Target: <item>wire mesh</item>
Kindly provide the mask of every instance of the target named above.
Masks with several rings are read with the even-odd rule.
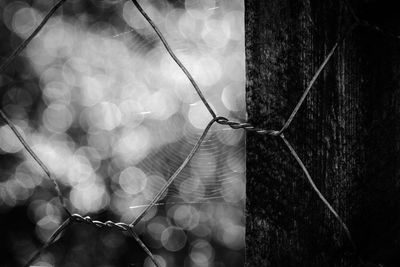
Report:
[[[204,129],[200,137],[193,146],[190,152],[177,170],[173,173],[151,201],[130,224],[119,222],[107,221],[105,222],[94,220],[91,217],[78,214],[72,214],[65,203],[64,198],[57,182],[52,175],[49,169],[34,151],[14,124],[4,111],[0,109],[0,116],[10,128],[26,150],[32,157],[53,183],[56,192],[60,203],[68,217],[54,232],[49,239],[39,250],[34,253],[25,266],[29,266],[36,261],[45,250],[54,243],[61,234],[69,227],[74,224],[83,223],[99,228],[111,228],[123,232],[127,232],[134,238],[156,266],[161,266],[160,263],[135,232],[135,227],[152,208],[160,204],[159,201],[177,177],[197,153],[201,145],[207,136],[210,129],[215,123],[228,126],[235,130],[243,130],[273,137],[279,137],[288,149],[290,153],[299,165],[312,188],[327,208],[334,216],[339,223],[353,247],[354,251],[358,251],[350,232],[345,222],[330,204],[316,186],[306,167],[289,141],[284,135],[285,131],[289,128],[296,115],[299,111],[309,93],[331,59],[338,47],[355,28],[360,26],[367,27],[389,37],[398,39],[399,37],[391,33],[387,33],[379,27],[359,18],[352,9],[350,5],[348,5],[355,22],[346,32],[343,36],[339,36],[337,40],[311,79],[288,119],[285,122],[280,130],[273,130],[257,128],[246,122],[237,122],[218,115],[211,106],[193,77],[183,64],[175,54],[169,45],[166,39],[158,28],[156,24],[136,0],[131,1],[153,29],[163,44],[166,50],[189,80],[198,95],[212,118]],[[41,30],[54,13],[67,1],[61,0],[54,5],[34,31],[14,50],[12,54],[1,63],[0,68],[0,73],[4,71],[18,56],[22,52]],[[360,263],[365,264],[361,258]],[[384,265],[377,264],[379,267]]]

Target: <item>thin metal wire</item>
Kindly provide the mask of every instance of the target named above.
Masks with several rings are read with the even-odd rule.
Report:
[[[71,224],[71,219],[78,221],[81,216],[76,214],[73,216],[68,209],[63,197],[59,186],[56,180],[52,176],[48,168],[34,151],[28,143],[23,137],[9,117],[0,108],[0,116],[13,132],[27,151],[38,164],[52,182],[57,193],[60,202],[65,211],[69,216],[67,220],[54,232],[50,238],[32,257],[25,266],[30,266],[43,252],[48,246],[52,244],[57,237]],[[2,73],[13,61],[27,46],[39,33],[48,21],[59,8],[63,5],[66,0],[60,0],[53,6],[33,32],[14,50],[8,58],[1,63],[0,68],[0,73]],[[157,267],[159,267],[159,263],[155,259],[153,255],[133,230],[128,227],[124,230],[129,232],[139,244]],[[114,223],[108,220],[104,225],[109,227],[113,226],[115,228],[123,229],[123,223]],[[101,222],[92,220],[92,224],[98,227],[102,226]],[[91,220],[90,217],[84,217],[84,220],[87,224]]]
[[[350,27],[347,31],[343,36],[338,36],[338,37],[335,43],[331,49],[326,56],[324,60],[321,64],[308,84],[308,85],[296,105],[288,119],[286,121],[283,126],[279,132],[279,134],[284,132],[290,125],[304,102],[310,91],[321,74],[334,54],[340,43],[360,24],[357,22],[350,26]]]
[[[161,32],[152,20],[142,8],[139,3],[135,0],[132,0],[132,2],[136,7],[138,10],[151,26],[156,33],[166,49],[169,54],[181,69],[189,80],[193,86],[202,101],[213,118],[217,117],[215,113],[204,96],[202,92],[193,77],[183,64],[181,62],[172,50]]]
[[[156,266],[159,266],[153,255],[135,233],[133,228],[147,213],[151,208],[155,206],[165,192],[197,152],[211,127],[216,122],[220,124],[227,125],[233,129],[243,129],[261,134],[276,136],[280,136],[303,171],[312,187],[322,201],[339,222],[344,230],[354,249],[357,249],[347,226],[338,214],[325,198],[316,186],[304,164],[292,146],[284,136],[283,133],[290,125],[316,81],[332,57],[342,39],[338,39],[316,72],[287,120],[284,124],[280,131],[272,130],[267,130],[255,127],[248,123],[235,122],[223,117],[217,117],[192,76],[173,52],[168,43],[160,31],[154,23],[141,7],[136,0],[131,0],[139,11],[152,27],[160,39],[167,51],[184,73],[192,84],[197,93],[213,118],[206,127],[201,136],[184,161],[154,198],[131,224],[119,223],[108,221],[104,222],[93,220],[88,216],[84,217],[78,214],[71,215],[66,206],[59,187],[56,181],[51,175],[49,170],[46,166],[34,152],[5,113],[0,108],[0,115],[5,122],[11,129],[28,152],[39,165],[54,184],[61,203],[69,216],[52,235],[48,241],[36,252],[28,262],[26,266],[28,266],[35,261],[48,246],[52,244],[59,235],[69,226],[74,222],[82,222],[99,227],[106,227],[129,232],[149,256]],[[61,0],[57,2],[30,36],[14,50],[12,54],[0,65],[0,74],[10,64],[41,30],[48,20],[66,0]],[[373,28],[384,33],[382,29],[377,26],[369,24],[367,21],[361,20],[353,13],[357,21],[348,32],[351,32],[354,27],[359,24]]]
[[[136,241],[149,257],[157,267],[161,267],[157,261],[154,256],[144,243],[139,237],[134,230],[128,224],[120,222],[117,223],[112,221],[100,222],[102,221],[93,220],[91,217],[87,216],[84,217],[78,214],[74,214],[70,216],[74,221],[84,223],[95,226],[96,227],[101,228],[105,227],[118,230],[121,231],[128,232]]]
[[[59,8],[63,5],[66,0],[59,0],[49,11],[38,26],[36,28],[29,36],[29,37],[22,42],[10,55],[10,56],[1,63],[0,68],[0,73],[4,73],[3,72],[9,65],[26,47],[41,30],[45,25],[47,22]]]
[[[231,127],[233,129],[243,129],[247,131],[250,131],[255,132],[258,134],[266,135],[277,136],[281,133],[280,132],[275,130],[268,130],[260,128],[255,127],[250,124],[251,123],[244,122],[244,123],[232,121],[224,117],[220,117],[217,121],[217,123]]]
[[[338,214],[335,210],[326,199],[315,184],[312,178],[304,164],[292,146],[284,136],[282,133],[280,136],[283,141],[290,151],[292,155],[298,163],[303,171],[309,183],[312,187],[312,189],[316,192],[318,196],[324,204],[330,211],[341,225],[341,226],[345,232],[354,250],[357,251],[357,248],[348,228],[346,224],[343,220]]]
[[[316,186],[303,163],[289,142],[284,137],[283,133],[290,125],[316,81],[323,71],[335,52],[340,43],[346,38],[348,34],[352,32],[359,24],[359,22],[354,23],[344,35],[339,37],[310,81],[307,87],[300,98],[288,119],[286,121],[280,131],[272,130],[268,130],[257,128],[248,123],[244,123],[234,122],[224,117],[217,117],[210,107],[207,101],[202,94],[196,83],[191,75],[175,55],[165,39],[157,27],[143,10],[136,0],[131,0],[140,12],[150,24],[155,31],[169,53],[191,82],[205,105],[214,118],[207,127],[202,136],[203,137],[214,122],[228,126],[234,129],[244,129],[248,131],[253,131],[259,134],[265,134],[273,136],[280,136],[288,147],[294,157],[301,167],[313,189],[330,211],[340,223],[346,234],[354,249],[357,250],[347,226],[338,214],[324,197]],[[201,137],[196,145],[179,169],[175,172],[164,186],[152,201],[134,221],[129,225],[134,227],[143,217],[158,201],[190,159],[193,157],[202,141]]]
[[[59,200],[62,206],[68,215],[70,216],[71,214],[67,207],[58,184],[54,177],[51,174],[48,168],[39,157],[33,150],[31,147],[23,137],[14,124],[6,115],[0,108],[0,116],[4,121],[7,124],[24,147],[45,173],[52,182],[57,193],[58,197]]]
[[[55,239],[66,229],[73,223],[73,221],[71,217],[69,217],[61,224],[51,236],[45,244],[39,249],[35,252],[35,253],[30,259],[24,266],[27,267],[31,266],[40,256],[50,245],[54,243]]]
[[[208,132],[211,127],[217,120],[223,118],[221,117],[214,117],[208,124],[204,130],[202,134],[188,155],[180,166],[174,173],[167,181],[164,185],[145,209],[138,215],[130,225],[130,227],[134,227],[148,212],[161,198],[165,191],[169,188],[176,178],[186,166],[197,152],[201,145],[207,135]]]

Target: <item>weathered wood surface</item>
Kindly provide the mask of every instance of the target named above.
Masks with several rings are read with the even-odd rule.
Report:
[[[285,134],[308,168],[317,185],[348,225],[358,247],[360,256],[366,261],[380,263],[384,266],[400,266],[400,156],[400,92],[399,88],[400,42],[360,25],[343,42],[314,87],[293,123]],[[246,266],[361,266],[339,224],[314,193],[301,170],[280,138],[247,133],[247,193],[246,216]],[[245,0],[247,87],[247,109],[249,121],[259,127],[278,130],[289,115],[312,76],[336,40],[338,34],[344,32],[355,21],[343,1],[325,0],[269,0],[265,1]],[[352,1],[356,13],[393,32],[399,32],[400,18],[393,7],[381,1]]]

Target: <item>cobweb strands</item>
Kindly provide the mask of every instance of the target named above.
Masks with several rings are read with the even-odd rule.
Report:
[[[83,223],[99,228],[109,228],[129,233],[136,241],[156,266],[162,266],[135,231],[135,226],[155,207],[165,204],[177,205],[176,204],[188,205],[227,198],[219,188],[223,187],[230,188],[231,184],[244,183],[242,177],[232,177],[233,171],[220,170],[216,165],[212,168],[219,170],[218,179],[211,178],[216,172],[204,173],[193,179],[193,173],[189,171],[189,167],[200,172],[209,167],[207,161],[212,163],[228,148],[220,149],[215,147],[218,132],[226,130],[225,126],[230,127],[234,133],[241,129],[259,134],[280,138],[300,167],[311,187],[329,211],[339,223],[352,245],[354,250],[357,251],[357,247],[345,222],[316,186],[304,163],[284,134],[291,124],[317,80],[321,75],[341,43],[354,28],[360,25],[371,27],[378,31],[383,32],[380,28],[361,20],[352,12],[357,22],[344,35],[339,37],[327,54],[298,101],[291,114],[280,130],[274,130],[258,128],[247,122],[240,122],[219,115],[213,108],[188,70],[172,50],[167,41],[156,24],[144,10],[136,0],[131,1],[150,25],[155,32],[170,56],[179,67],[190,82],[205,108],[211,116],[206,125],[195,133],[189,134],[190,138],[183,142],[184,148],[180,151],[180,155],[172,159],[173,170],[166,171],[167,164],[161,165],[160,169],[168,174],[166,180],[163,178],[156,181],[149,182],[148,203],[142,203],[132,206],[132,209],[141,209],[140,213],[129,223],[109,221],[104,222],[95,220],[90,217],[71,213],[64,200],[62,191],[48,168],[25,139],[6,113],[0,110],[0,115],[25,149],[53,183],[59,200],[68,218],[55,230],[48,240],[32,256],[25,266],[29,266],[35,262],[46,249],[53,244],[62,233],[72,224]],[[13,52],[0,66],[1,74],[21,52],[37,35],[47,22],[66,0],[60,0],[55,4],[36,28]],[[172,201],[160,203],[163,198],[178,196],[184,199],[180,201]],[[143,160],[138,166],[155,166]],[[193,162],[198,155],[196,162],[203,162],[198,167]],[[189,142],[193,136],[199,136],[196,141]],[[243,200],[239,198],[232,201],[232,203],[237,203]],[[214,155],[213,160],[209,161],[210,155]],[[140,114],[147,114],[147,111],[140,111]],[[234,152],[239,154],[244,152],[240,150]],[[204,188],[198,189],[200,183]],[[238,141],[244,136],[239,135]],[[215,129],[211,129],[214,124]],[[187,194],[187,199],[183,198]]]

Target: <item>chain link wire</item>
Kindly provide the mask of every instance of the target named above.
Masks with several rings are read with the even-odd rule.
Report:
[[[156,25],[136,0],[131,0],[134,5],[143,16],[153,29],[163,44],[168,53],[180,68],[192,84],[196,92],[211,115],[212,119],[208,124],[188,155],[176,171],[170,177],[162,188],[140,214],[129,224],[118,222],[108,221],[104,222],[96,220],[88,216],[84,216],[79,214],[72,214],[65,203],[62,193],[57,182],[47,167],[24,138],[11,120],[4,111],[0,109],[0,116],[3,120],[10,128],[26,150],[29,153],[53,184],[61,205],[68,216],[66,220],[56,229],[46,243],[34,253],[24,266],[29,266],[36,261],[47,248],[52,245],[59,236],[70,226],[75,223],[83,223],[99,228],[107,228],[129,233],[138,243],[157,267],[161,266],[151,252],[133,229],[153,207],[158,205],[158,202],[171,185],[176,178],[195,155],[208,133],[214,123],[226,125],[235,130],[241,129],[258,134],[271,136],[280,138],[288,149],[290,153],[299,165],[311,186],[323,203],[334,216],[341,226],[356,253],[358,252],[356,245],[348,228],[345,222],[330,204],[319,190],[315,184],[305,165],[289,141],[283,134],[289,127],[302,106],[310,91],[343,40],[358,26],[364,26],[372,29],[392,38],[399,40],[400,37],[385,31],[380,27],[358,17],[349,3],[345,1],[355,22],[343,36],[340,36],[330,50],[310,81],[289,117],[285,122],[280,130],[274,130],[258,128],[247,122],[240,122],[232,121],[216,114],[203,94],[193,77],[172,50],[161,32]],[[1,74],[38,34],[48,21],[54,14],[67,0],[59,0],[48,12],[41,22],[35,29],[0,65],[0,72]],[[371,266],[384,266],[380,264],[366,262],[358,256],[361,264]]]

